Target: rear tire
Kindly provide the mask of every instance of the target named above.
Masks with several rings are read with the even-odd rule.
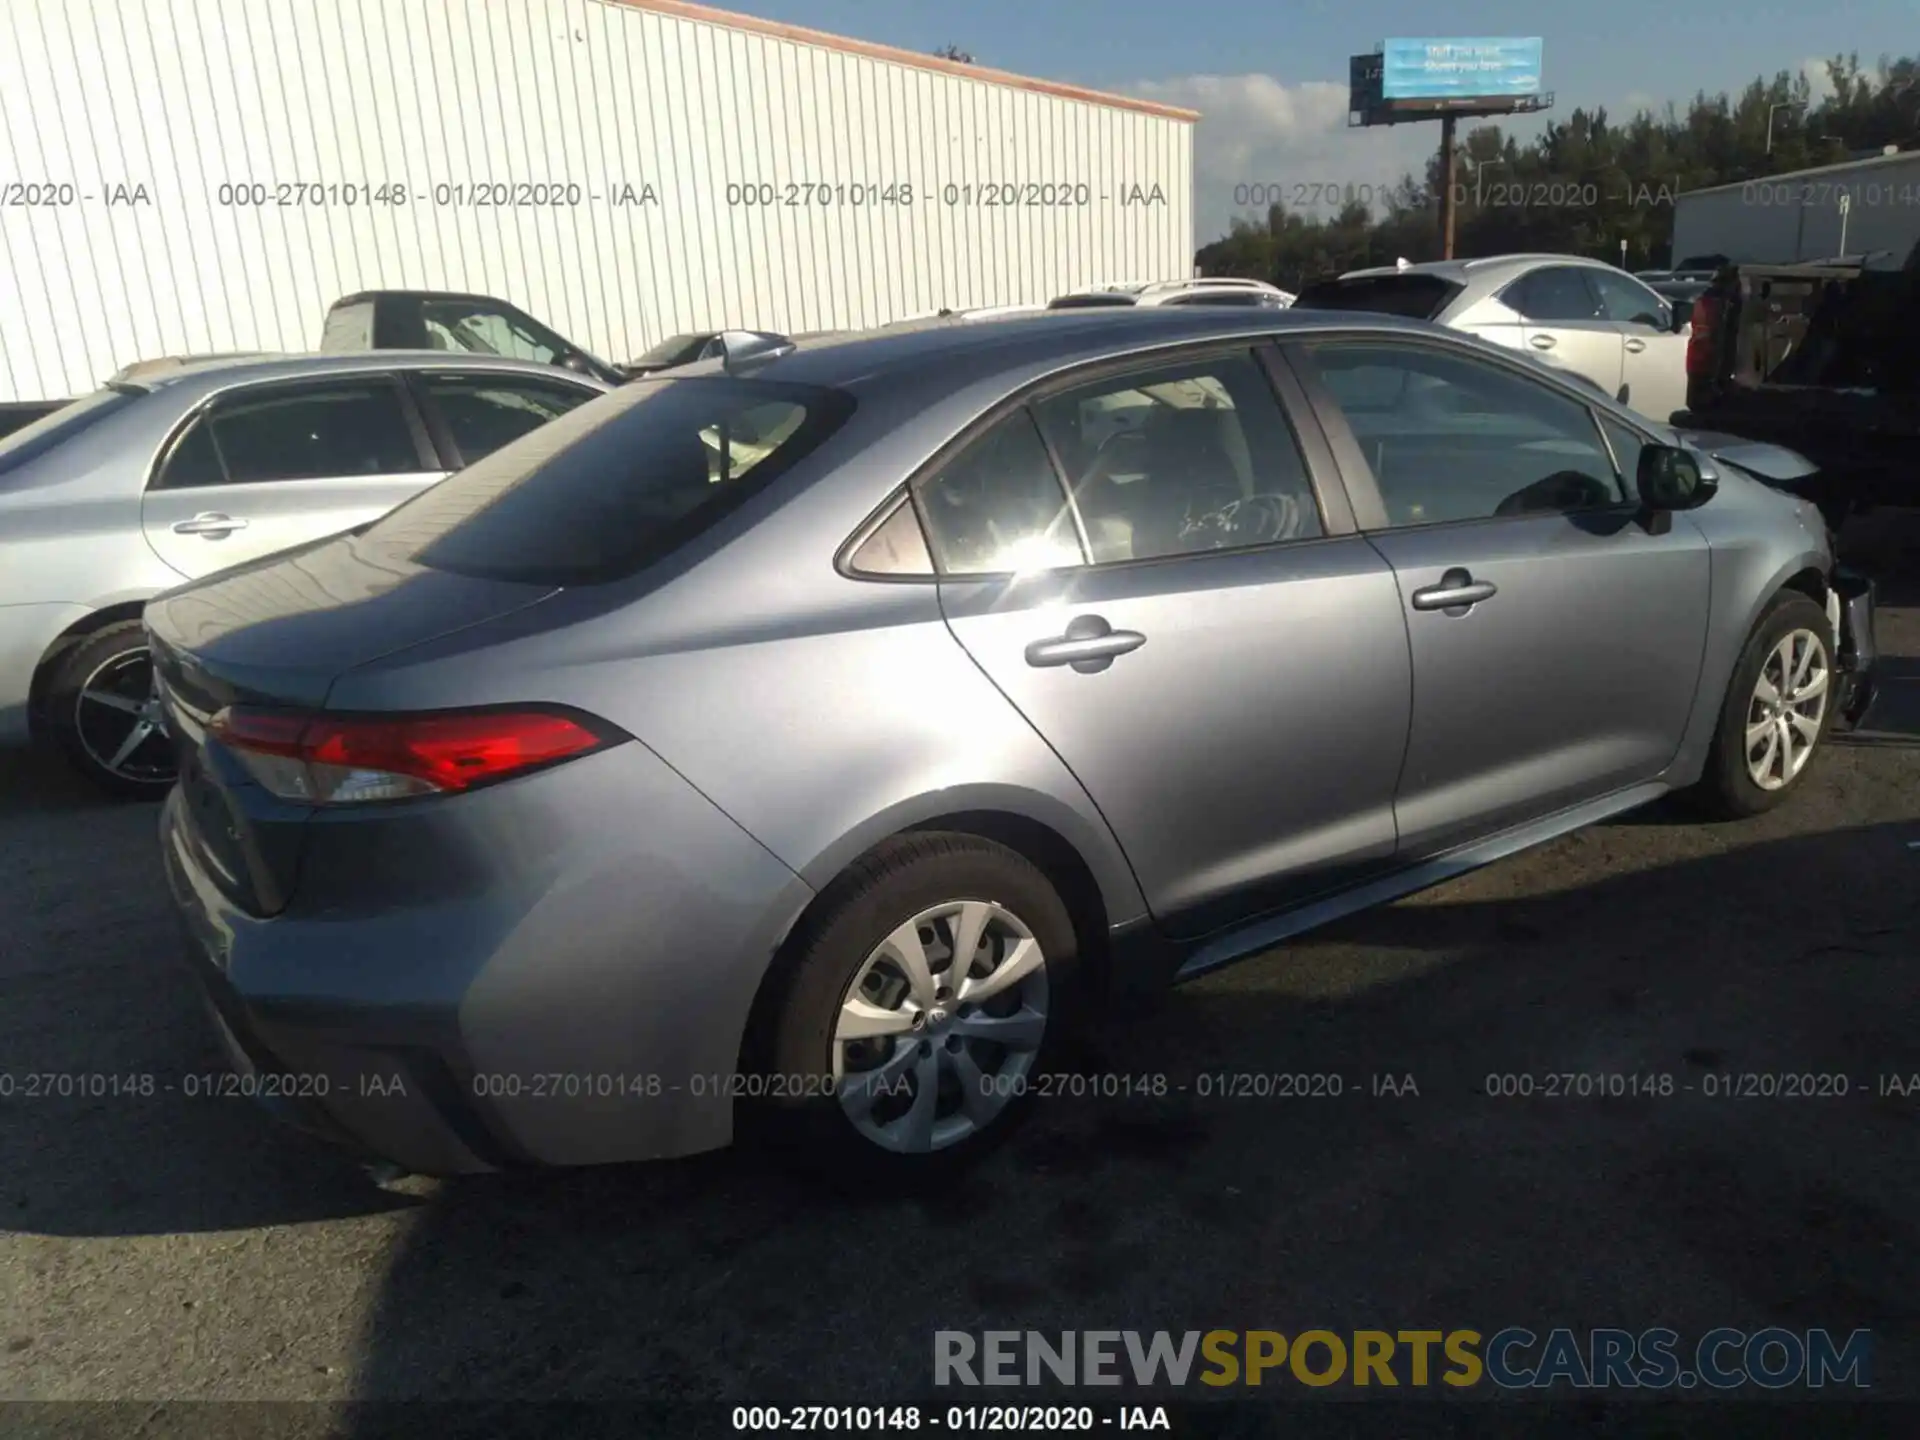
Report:
[[[1789,590],[1775,597],[1756,624],[1734,670],[1702,779],[1684,798],[1711,819],[1749,818],[1775,808],[1803,785],[1832,727],[1838,678],[1828,614],[1809,597]]]
[[[1039,868],[1009,848],[974,835],[927,832],[896,837],[859,861],[831,885],[790,943],[758,1006],[742,1067],[748,1075],[736,1114],[742,1139],[771,1146],[790,1161],[824,1179],[895,1180],[941,1174],[975,1161],[1010,1135],[1028,1112],[1033,1081],[1064,1048],[1079,1000],[1076,930],[1060,895]],[[955,956],[976,935],[971,956]]]
[[[74,768],[105,793],[125,800],[159,800],[175,782],[174,756],[154,699],[151,664],[144,626],[137,619],[107,625],[72,648],[58,663],[48,690],[45,713],[49,733]]]

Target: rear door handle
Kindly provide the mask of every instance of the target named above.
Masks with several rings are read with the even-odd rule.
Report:
[[[1033,642],[1026,647],[1025,656],[1028,665],[1045,668],[1070,665],[1077,673],[1097,673],[1109,667],[1115,657],[1133,651],[1145,643],[1146,637],[1138,632],[1113,629],[1103,616],[1083,614],[1070,621],[1063,635]]]
[[[1529,342],[1533,348],[1544,350],[1552,349],[1556,343],[1556,337],[1544,334],[1537,334],[1530,337]]]
[[[247,528],[248,522],[245,518],[235,518],[219,512],[202,512],[189,519],[177,522],[172,527],[174,533],[185,535],[198,535],[212,539],[223,538],[234,531]]]
[[[1493,597],[1497,592],[1497,587],[1489,581],[1475,581],[1467,569],[1456,567],[1446,570],[1438,584],[1414,592],[1410,598],[1412,607],[1424,611],[1439,610],[1463,612],[1473,605]]]

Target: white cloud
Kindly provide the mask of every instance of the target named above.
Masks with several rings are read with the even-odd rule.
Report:
[[[1349,195],[1363,200],[1394,188],[1408,172],[1420,173],[1439,142],[1437,123],[1358,129],[1347,126],[1348,89],[1343,83],[1309,82],[1289,85],[1268,74],[1198,75],[1135,84],[1128,89],[1139,97],[1200,111],[1194,141],[1196,242],[1203,245],[1225,233],[1235,215],[1265,213],[1268,196],[1301,211],[1336,209]]]
[[[1828,59],[1821,57],[1811,57],[1801,61],[1800,70],[1811,86],[1812,100],[1816,106],[1835,92],[1828,70]]]

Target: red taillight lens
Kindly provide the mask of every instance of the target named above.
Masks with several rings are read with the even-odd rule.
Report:
[[[459,791],[602,749],[619,737],[606,728],[560,711],[540,709],[381,716],[348,716],[241,708],[223,709],[212,721],[210,733],[235,754],[265,789],[283,798],[318,804],[344,804]]]
[[[1723,303],[1719,297],[1701,296],[1695,303],[1691,316],[1691,332],[1686,354],[1686,372],[1689,378],[1710,378],[1713,370],[1715,344]]]

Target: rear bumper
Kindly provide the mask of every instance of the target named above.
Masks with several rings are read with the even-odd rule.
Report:
[[[1840,683],[1836,699],[1838,723],[1847,728],[1857,725],[1873,701],[1878,660],[1874,631],[1876,592],[1873,580],[1844,566],[1836,566],[1829,579],[1839,602],[1838,670]]]
[[[186,941],[187,961],[238,1076],[233,1085],[283,1120],[356,1154],[426,1175],[665,1158],[723,1146],[732,1138],[731,1077],[748,1011],[770,957],[812,891],[640,745],[631,744],[484,792],[411,806],[404,854],[342,823],[307,858],[295,904],[271,919],[247,914],[217,887],[199,853],[178,789],[163,806],[160,831],[167,879]],[[409,907],[402,903],[408,854],[429,865],[455,851],[469,862],[471,883]],[[381,870],[355,884],[356,863]]]

